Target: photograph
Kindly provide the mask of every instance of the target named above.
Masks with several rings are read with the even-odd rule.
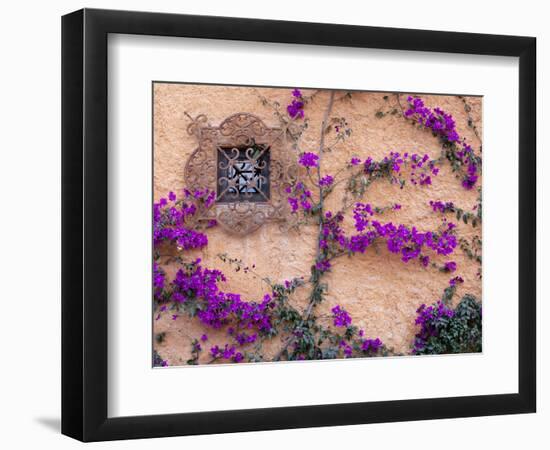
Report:
[[[321,360],[482,353],[482,188],[483,96],[475,94],[362,91],[291,86],[284,87],[199,84],[170,81],[152,81],[152,132],[153,186],[151,212],[152,230],[152,366],[156,368],[218,364],[270,363]]]

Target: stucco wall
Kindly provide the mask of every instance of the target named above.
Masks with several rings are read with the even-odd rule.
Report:
[[[329,286],[327,301],[317,309],[317,315],[328,315],[332,306],[339,304],[346,308],[358,326],[364,328],[368,337],[380,337],[385,344],[398,352],[408,352],[416,330],[414,323],[417,307],[423,303],[429,304],[438,300],[452,275],[423,267],[415,261],[404,264],[398,255],[389,253],[382,245],[378,249],[371,248],[364,254],[336,260],[331,271],[325,278]],[[197,146],[196,138],[186,132],[189,121],[185,111],[194,117],[205,113],[210,124],[217,125],[235,112],[249,112],[259,117],[269,126],[279,126],[272,110],[261,103],[260,95],[285,106],[290,100],[290,89],[253,89],[249,88],[156,83],[154,89],[154,200],[185,187],[184,170],[187,159]],[[185,253],[191,259],[201,256],[204,266],[221,270],[228,276],[225,290],[241,293],[246,300],[260,299],[268,291],[266,284],[250,273],[235,272],[218,258],[219,252],[241,259],[250,265],[255,264],[257,273],[277,281],[303,276],[307,279],[316,251],[316,226],[302,227],[299,232],[284,232],[275,224],[266,224],[252,234],[244,237],[231,236],[218,227],[208,231],[209,244],[204,250]],[[426,153],[435,158],[440,155],[440,144],[431,134],[412,126],[397,115],[388,115],[382,118],[375,117],[377,110],[387,110],[394,100],[384,100],[385,93],[353,93],[351,99],[336,100],[331,117],[345,117],[353,131],[351,137],[333,151],[323,156],[322,174],[332,174],[346,165],[352,156],[381,158],[391,151]],[[409,183],[403,190],[382,179],[370,186],[363,201],[382,206],[392,202],[400,203],[403,209],[386,213],[383,220],[418,226],[424,230],[435,230],[441,222],[441,216],[432,212],[428,202],[432,200],[451,201],[468,211],[475,206],[478,194],[476,190],[465,190],[452,172],[448,163],[444,163],[431,187],[416,187]],[[175,320],[167,313],[154,323],[154,333],[166,332],[165,341],[154,346],[170,365],[184,364],[190,355],[190,341],[203,333],[204,329],[198,321],[180,316]],[[479,141],[468,124],[468,115],[460,98],[452,96],[422,96],[428,107],[438,106],[455,116],[458,131],[479,152]],[[301,140],[301,150],[317,152],[321,124],[329,94],[321,90],[306,107],[306,115],[310,123]],[[479,265],[457,248],[451,259],[458,264],[457,273],[466,281],[458,288],[455,302],[465,293],[470,293],[481,299],[481,281],[477,276]],[[481,137],[482,127],[482,98],[466,97]],[[468,238],[481,234],[481,228],[458,223],[458,235]],[[342,197],[342,188],[338,187],[326,201],[327,209],[337,210]],[[209,332],[209,345],[228,342],[223,332]],[[297,293],[294,302],[304,308],[307,287]],[[276,351],[278,344],[276,340],[265,348],[267,355]],[[170,278],[174,274],[176,267],[165,267]],[[434,261],[442,263],[449,259],[435,257]],[[314,91],[303,90],[304,95],[311,95]],[[204,353],[201,362],[208,358]]]

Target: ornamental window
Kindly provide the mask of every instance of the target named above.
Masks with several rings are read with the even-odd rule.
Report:
[[[290,212],[285,189],[296,182],[297,169],[295,153],[289,151],[286,138],[286,129],[268,127],[261,119],[249,113],[238,113],[227,118],[218,126],[210,126],[205,115],[198,116],[188,127],[188,133],[197,137],[198,146],[188,159],[185,169],[185,179],[187,187],[195,189],[206,189],[216,192],[216,198],[213,205],[200,220],[216,220],[220,226],[230,233],[242,235],[253,232],[266,222],[282,222],[288,220]]]

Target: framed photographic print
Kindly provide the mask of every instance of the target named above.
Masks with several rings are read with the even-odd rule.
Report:
[[[84,441],[155,437],[535,412],[536,395],[535,326],[536,173],[535,38],[523,37],[86,9],[62,17],[62,174],[63,178],[62,433]]]

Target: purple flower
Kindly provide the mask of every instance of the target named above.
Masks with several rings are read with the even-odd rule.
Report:
[[[352,321],[351,317],[349,315],[340,305],[335,305],[331,310],[333,317],[334,321],[334,325],[338,327],[346,327],[350,325]]]
[[[222,352],[223,358],[226,359],[230,359],[235,353],[235,347],[231,346],[230,348],[226,343],[224,350]]]
[[[165,273],[156,262],[153,265],[153,284],[154,296],[156,300],[161,300],[164,288],[165,282]],[[161,311],[163,311],[162,309],[161,307]],[[166,308],[165,306],[162,307]]]
[[[200,337],[201,341],[203,341],[204,342],[208,340],[208,336],[206,334],[202,334],[201,339]]]
[[[296,198],[288,197],[288,202],[291,207],[293,213],[297,211],[299,207],[298,202],[298,201]]]
[[[361,159],[356,157],[353,157],[350,162],[351,165],[354,166],[359,165],[361,163]]]
[[[447,138],[450,142],[454,142],[458,141],[460,137],[459,136],[458,134],[454,129],[447,134]]]
[[[319,184],[321,186],[326,187],[330,186],[334,182],[334,178],[330,175],[326,175],[326,176],[320,179]]]
[[[462,182],[462,186],[466,189],[470,190],[471,189],[474,187],[478,179],[478,176],[474,174],[470,175],[468,175],[464,178]]]
[[[302,100],[302,95],[299,89],[294,89],[292,92],[292,96],[294,97],[291,102],[287,107],[287,111],[289,115],[292,119],[303,118],[304,116],[304,110],[303,112],[304,103]]]
[[[456,271],[457,267],[457,266],[456,262],[452,261],[447,261],[444,266],[444,270],[448,272],[452,272]]]
[[[301,155],[300,154],[299,162],[302,166],[307,167],[317,167],[319,158],[317,154],[309,152],[306,152]]]
[[[186,297],[180,292],[173,292],[172,295],[172,300],[177,303],[182,303],[186,301]]]
[[[292,103],[287,106],[287,111],[290,117],[294,119],[299,118],[303,118],[304,116],[303,106],[303,102],[298,102],[300,101],[293,100]]]
[[[431,185],[432,183],[431,177],[430,176],[426,176],[423,172],[420,177],[420,185],[424,186],[425,185]]]
[[[449,211],[454,211],[454,206],[453,202],[452,202],[431,201],[429,203],[432,208],[434,212],[439,212],[443,213]]]
[[[311,203],[309,201],[303,200],[305,201],[300,202],[300,204],[304,210],[309,211],[311,208]]]
[[[329,260],[327,259],[323,259],[325,260],[318,261],[316,264],[316,269],[321,272],[325,272],[329,270],[331,266],[331,264]]]
[[[363,351],[368,352],[366,351],[377,352],[383,345],[382,341],[378,338],[374,339],[367,339],[363,342],[361,347]]]
[[[463,278],[459,276],[456,276],[449,281],[449,285],[452,286],[456,286],[456,285],[464,282]]]
[[[353,212],[353,216],[355,221],[355,228],[360,232],[365,230],[370,223],[370,219],[374,214],[371,204],[365,204],[358,202],[355,205]]]

